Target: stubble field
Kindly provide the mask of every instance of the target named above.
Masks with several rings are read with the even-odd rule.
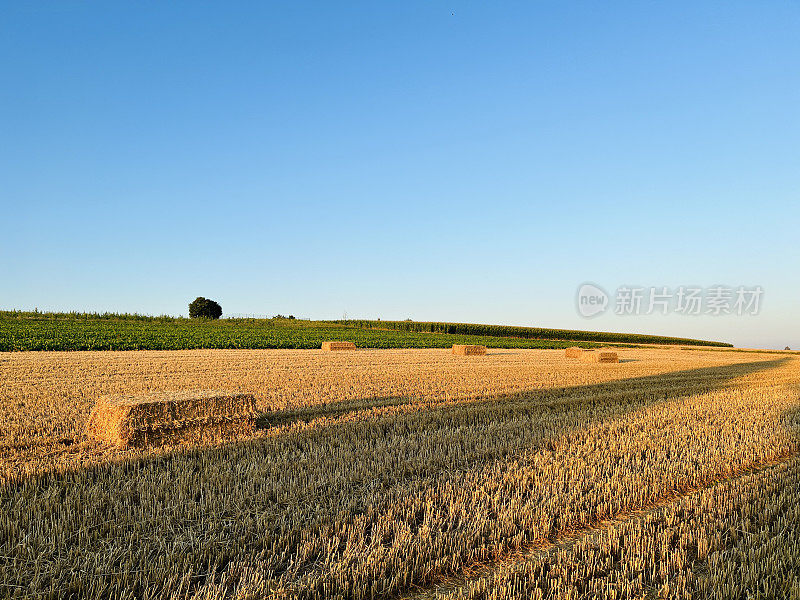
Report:
[[[675,349],[623,349],[620,364],[590,364],[565,358],[560,350],[490,350],[488,356],[456,357],[443,350],[360,350],[355,352],[210,350],[159,352],[0,353],[0,594],[11,597],[180,598],[379,598],[405,596],[451,598],[768,598],[800,597],[800,464],[800,359],[791,356]],[[254,393],[261,413],[256,435],[219,445],[122,451],[82,439],[83,425],[99,395],[178,389],[218,389]]]

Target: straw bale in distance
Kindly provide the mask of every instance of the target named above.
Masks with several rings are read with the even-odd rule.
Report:
[[[321,349],[325,351],[350,350],[354,350],[357,348],[353,342],[339,341],[327,341],[322,343]]]
[[[175,391],[171,392],[158,392],[135,396],[131,395],[114,395],[101,397],[92,410],[86,429],[86,435],[90,438],[105,441],[123,448],[171,444],[213,442],[250,433],[254,430],[257,412],[254,395],[212,391]]]
[[[460,345],[454,344],[452,347],[452,354],[457,355],[486,355],[486,347],[479,345]]]
[[[606,350],[600,350],[598,351],[585,351],[580,354],[580,359],[585,362],[606,363],[619,363],[617,352]]]
[[[579,358],[585,350],[579,347],[570,347],[565,349],[565,356],[569,358]]]

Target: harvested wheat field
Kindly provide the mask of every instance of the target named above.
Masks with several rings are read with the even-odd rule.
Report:
[[[651,348],[619,350],[620,363],[583,363],[565,357],[563,350],[496,350],[476,361],[455,360],[450,350],[362,350],[352,353],[299,350],[240,351],[236,350],[0,353],[0,583],[3,595],[13,598],[449,598],[727,598],[800,596],[800,359],[788,355]],[[125,448],[84,435],[94,403],[107,394],[132,396],[204,389],[253,396],[258,416],[253,430],[223,443],[166,440],[157,447]]]

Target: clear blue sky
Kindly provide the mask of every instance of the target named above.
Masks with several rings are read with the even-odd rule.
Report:
[[[286,313],[315,318],[362,317],[483,322],[660,333],[721,339],[749,346],[800,348],[798,228],[800,221],[800,6],[795,2],[445,2],[425,0],[390,3],[1,2],[0,40],[0,195],[3,223],[0,239],[0,307],[182,314],[192,298],[202,294],[220,301],[226,313]],[[575,289],[587,280],[605,286],[760,285],[765,289],[761,314],[749,317],[615,316],[585,320],[575,313]]]

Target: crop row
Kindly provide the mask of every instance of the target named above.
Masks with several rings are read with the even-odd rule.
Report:
[[[525,339],[549,339],[616,343],[697,345],[723,347],[732,347],[731,343],[643,334],[604,332],[514,326],[461,323],[401,321],[358,320],[334,321],[339,324],[346,324],[359,327],[425,333],[510,337]]]
[[[174,317],[150,317],[139,315],[68,313],[27,313],[16,311],[1,311],[0,316],[0,351],[79,350],[149,350],[205,349],[302,349],[319,348],[322,342],[332,340],[351,341],[364,348],[442,348],[457,344],[478,344],[496,348],[563,348],[574,343],[589,348],[602,343],[619,344],[665,344],[731,346],[723,343],[645,335],[454,323],[425,323],[398,321],[306,321],[291,319],[224,319],[216,321],[203,321]]]
[[[784,463],[702,490],[644,515],[579,538],[575,543],[540,552],[501,568],[494,574],[477,578],[452,590],[434,595],[437,600],[516,600],[520,598],[614,598],[618,600],[632,600],[649,597],[718,600],[732,600],[747,597],[800,599],[800,459],[796,457]]]

